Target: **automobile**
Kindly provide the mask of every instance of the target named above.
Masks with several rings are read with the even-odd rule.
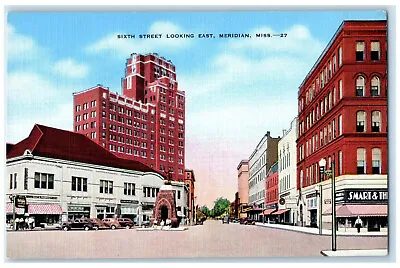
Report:
[[[223,225],[225,223],[229,224],[229,216],[224,216],[222,220]]]
[[[251,225],[255,225],[255,221],[246,217],[247,218],[241,218],[240,220],[240,224]]]
[[[134,224],[134,222],[129,218],[118,218],[117,221],[119,222],[120,226],[128,229],[133,228]]]
[[[91,222],[99,227],[99,229],[109,228],[109,227],[106,223],[101,220],[97,218],[88,218],[89,222],[90,220]]]
[[[108,228],[114,229],[122,227],[121,226],[118,220],[114,218],[105,218],[101,220],[108,226]]]
[[[233,220],[232,218],[232,223],[239,223],[239,219],[235,218]]]
[[[65,232],[66,231],[73,229],[82,229],[86,231],[93,229],[96,230],[100,227],[96,224],[95,224],[87,219],[76,219],[70,222],[65,222],[62,224],[62,228]]]

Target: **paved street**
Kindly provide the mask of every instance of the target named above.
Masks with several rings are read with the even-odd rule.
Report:
[[[255,226],[248,226],[236,224],[223,224],[219,221],[205,221],[203,226],[192,226],[186,231],[138,231],[131,229],[91,231],[35,231],[7,232],[6,236],[7,242],[7,258],[14,258],[151,258],[189,258],[226,257],[230,258],[247,257],[263,257],[310,256],[323,258],[319,251],[329,249],[331,245],[330,236],[320,236],[284,230]],[[337,241],[338,249],[387,249],[387,237],[352,237],[338,237]]]

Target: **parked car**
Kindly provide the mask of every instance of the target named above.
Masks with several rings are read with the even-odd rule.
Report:
[[[101,220],[97,218],[88,218],[89,222],[90,220],[91,222],[99,227],[99,229],[109,228],[109,227],[106,223]]]
[[[240,224],[251,225],[255,225],[255,221],[246,217],[247,218],[241,218],[240,220]]]
[[[224,216],[222,219],[222,223],[224,224],[225,223],[229,224],[229,216]]]
[[[134,222],[129,218],[118,218],[117,221],[119,222],[120,226],[128,229],[133,228],[134,224]]]
[[[97,230],[100,227],[96,224],[95,224],[87,219],[75,219],[74,221],[70,222],[65,222],[62,224],[62,228],[65,232],[66,231],[73,229],[82,229],[86,231],[93,229]]]
[[[121,226],[118,220],[114,218],[105,218],[101,220],[110,228],[113,229],[120,228]]]

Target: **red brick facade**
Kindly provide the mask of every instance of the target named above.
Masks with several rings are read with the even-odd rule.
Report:
[[[161,172],[172,171],[172,179],[178,181],[184,181],[185,137],[185,92],[177,90],[178,84],[176,80],[175,66],[170,62],[154,53],[153,54],[141,55],[132,54],[126,63],[125,76],[122,80],[122,96],[112,92],[100,85],[90,89],[74,94],[74,131],[84,134],[116,155],[121,158],[137,160]]]
[[[163,190],[161,189],[157,195],[155,206],[153,210],[153,218],[159,223],[161,223],[161,219],[162,220],[170,219],[173,223],[177,221],[177,216],[175,200],[174,194],[173,190]],[[167,217],[166,219],[162,219],[162,209],[164,206],[168,210]]]
[[[298,120],[299,124],[297,146],[297,188],[311,185],[319,181],[318,163],[321,158],[325,158],[327,162],[327,168],[330,169],[330,162],[335,161],[335,176],[359,174],[387,174],[387,60],[386,21],[345,21],[340,27],[300,87],[298,98]]]
[[[185,172],[185,183],[188,189],[188,196],[187,201],[188,199],[188,205],[189,215],[188,215],[190,222],[193,222],[194,220],[195,210],[194,212],[195,206],[195,176],[193,170],[190,170],[186,169]]]
[[[273,164],[267,174],[266,179],[266,185],[265,208],[269,208],[272,205],[274,205],[278,203],[279,195],[279,188],[278,190],[279,182],[279,177],[278,179],[279,173],[278,166],[278,162],[274,163],[276,164]]]

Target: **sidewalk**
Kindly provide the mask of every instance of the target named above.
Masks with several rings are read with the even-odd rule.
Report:
[[[388,254],[388,250],[386,249],[371,249],[369,250],[339,250],[335,251],[329,250],[322,250],[321,253],[323,256],[332,257],[374,257],[387,256]]]
[[[317,235],[319,235],[319,229],[317,228],[306,227],[287,225],[274,224],[262,223],[255,223],[255,225],[263,227],[279,229],[292,231],[306,233]],[[386,236],[388,235],[386,231],[376,232],[362,232],[358,233],[355,231],[350,231],[346,232],[342,231],[338,231],[335,233],[339,236]],[[323,229],[322,231],[322,235],[331,236],[331,230]]]

